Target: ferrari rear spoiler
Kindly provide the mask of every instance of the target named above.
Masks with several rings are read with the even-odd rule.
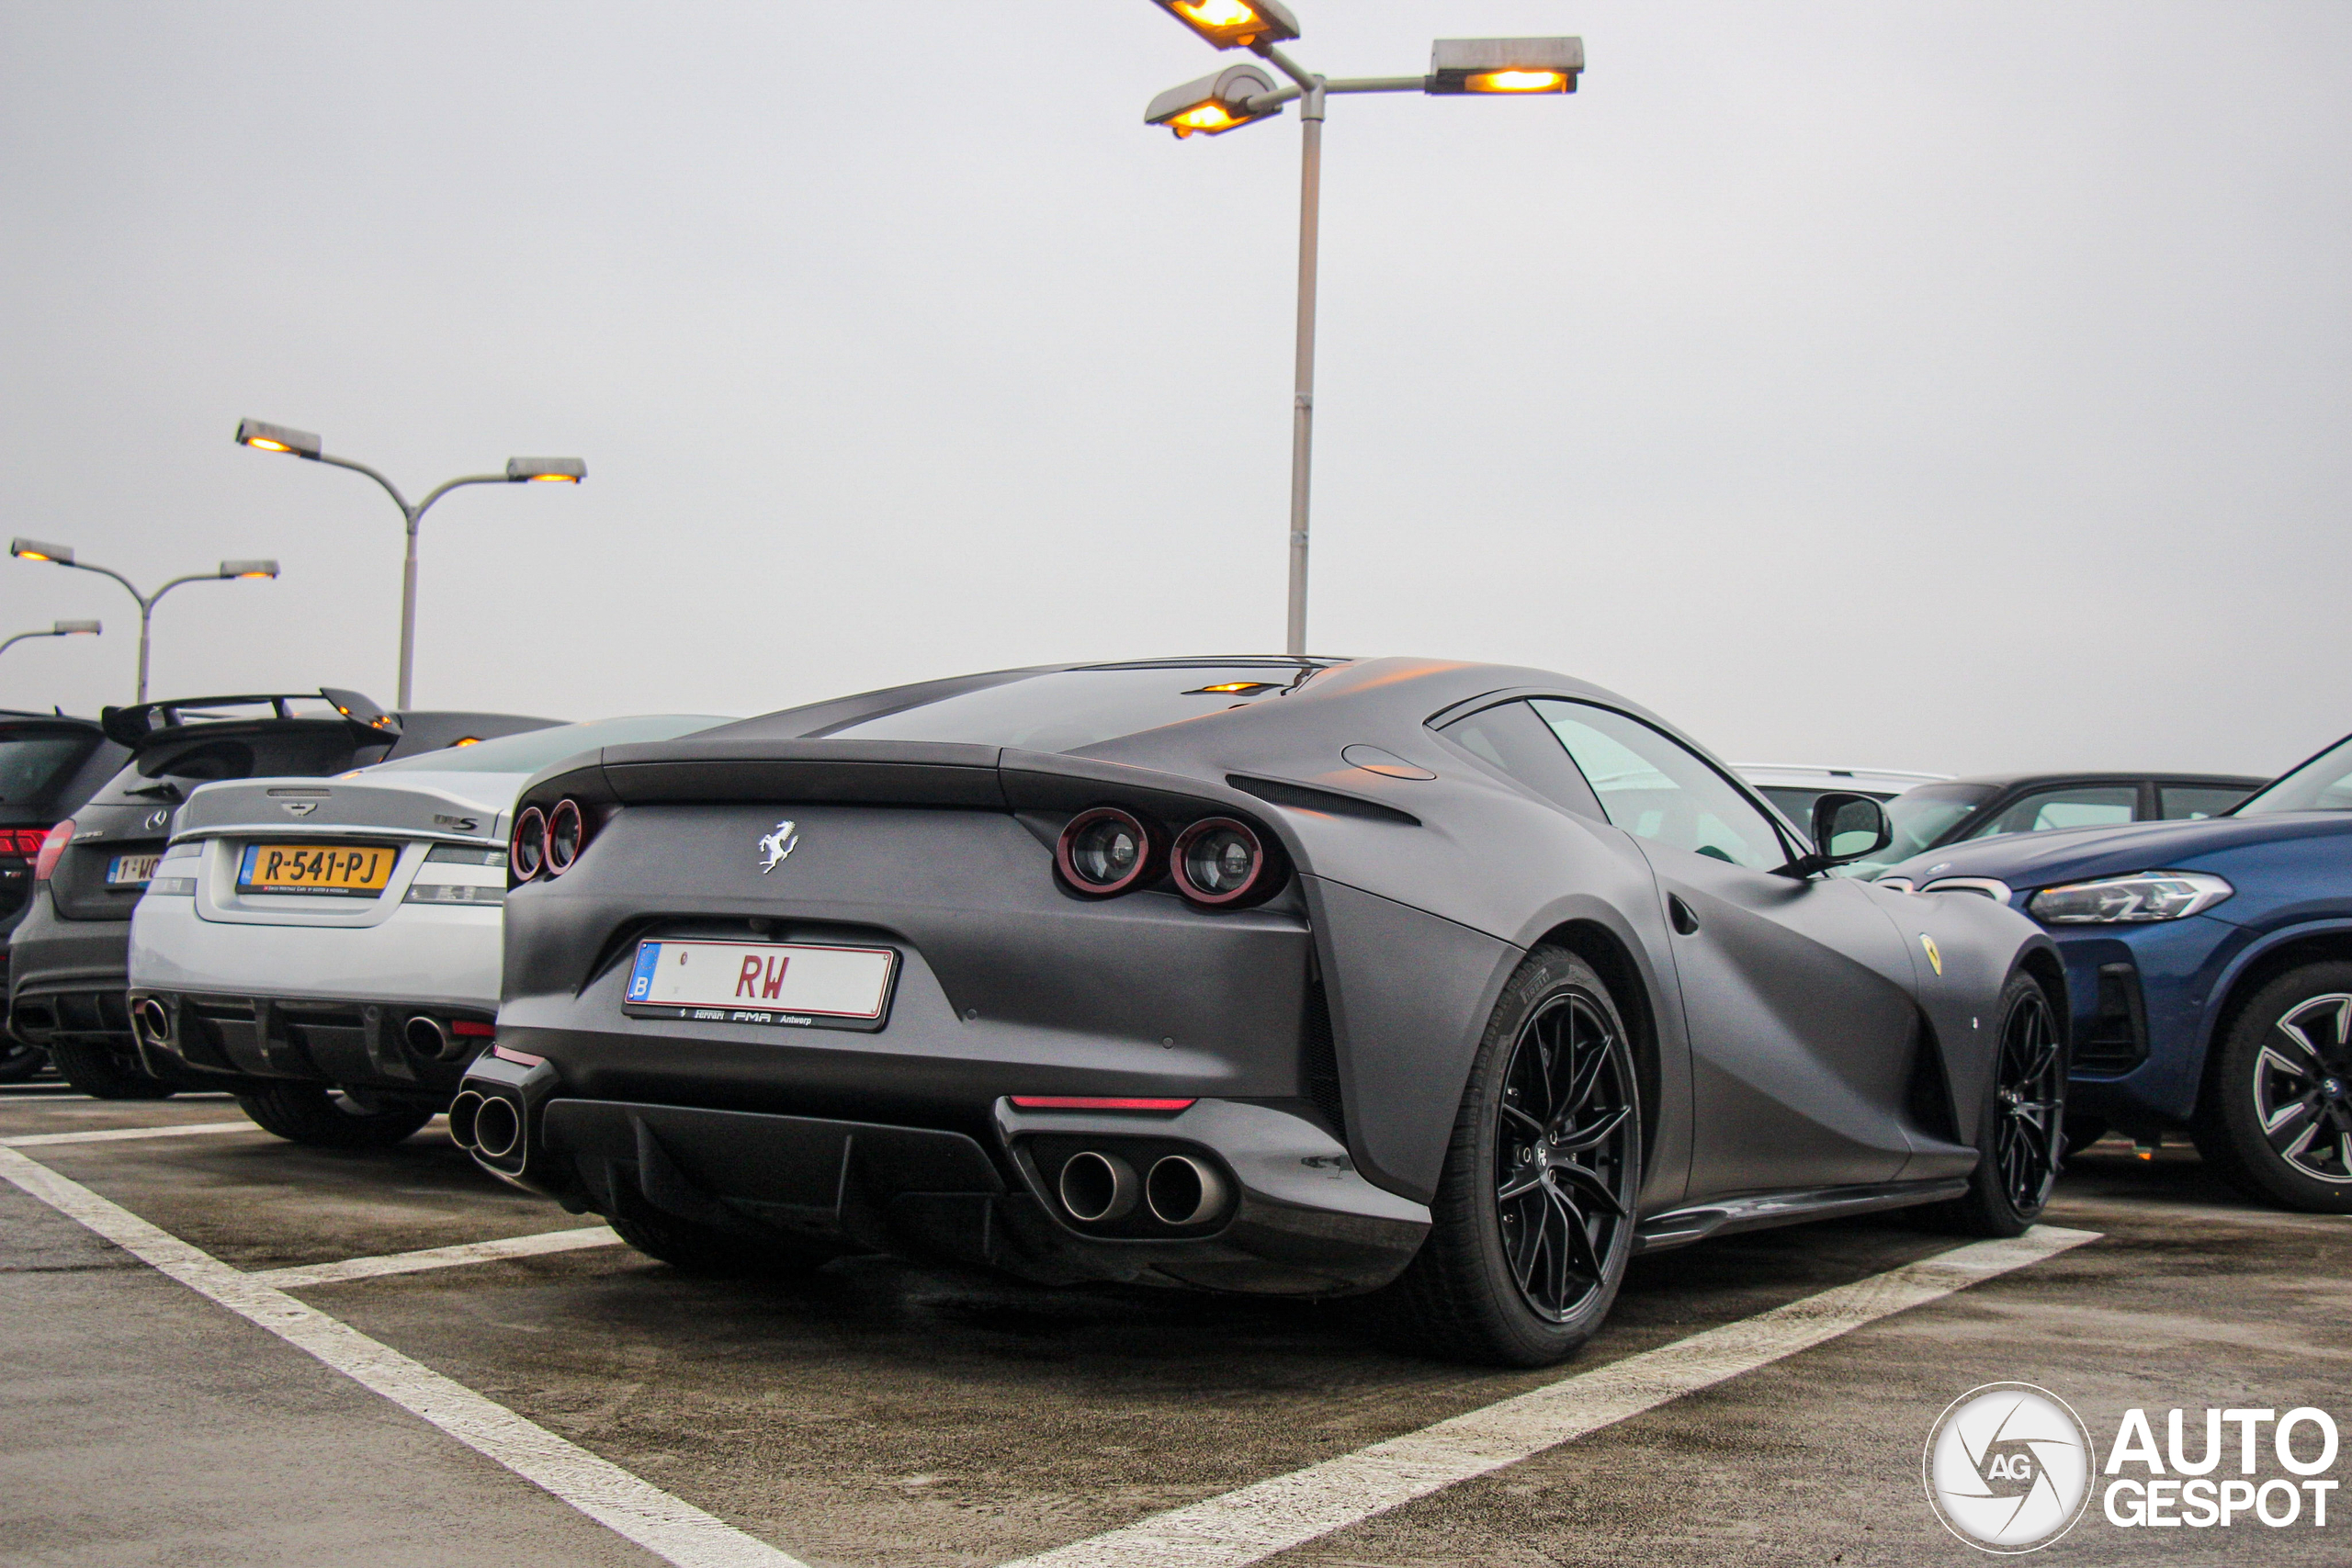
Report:
[[[356,691],[322,687],[316,693],[221,695],[179,699],[101,709],[100,725],[107,738],[133,749],[168,731],[205,724],[324,718],[324,714],[295,712],[292,704],[325,704],[345,723],[362,734],[397,739],[402,729],[399,719]],[[219,710],[266,706],[267,714],[238,714]]]
[[[617,804],[753,801],[908,806],[1008,811],[1084,809],[1113,793],[1130,805],[1179,817],[1198,814],[1201,808],[1253,811],[1262,803],[1419,826],[1419,819],[1391,805],[1316,784],[1230,774],[1216,782],[1087,758],[970,744],[903,741],[807,739],[685,740],[607,748],[592,761],[572,761],[533,779],[518,802],[545,806],[564,795]]]

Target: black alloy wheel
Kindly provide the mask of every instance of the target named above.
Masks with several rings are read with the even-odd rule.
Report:
[[[2038,1214],[2047,1203],[2066,1155],[2066,1052],[2048,997],[2035,985],[2018,998],[2001,1017],[2001,1063],[1994,1097],[2000,1119],[1994,1126],[1993,1153],[2000,1169],[2003,1193],[2019,1214]]]
[[[1553,1323],[1569,1322],[1606,1282],[1616,1231],[1631,1224],[1634,1100],[1616,1026],[1586,994],[1566,989],[1551,997],[1522,1026],[1504,1075],[1500,1135],[1496,1141],[1494,1194],[1513,1277],[1525,1302],[1537,1314]]]
[[[2238,1013],[2225,1038],[2216,1041],[2194,1130],[2201,1156],[2237,1189],[2257,1199],[2308,1212],[2352,1213],[2352,963],[2331,962],[2299,968],[2264,986]]]
[[[2066,1154],[2065,1109],[2069,1057],[2058,1014],[2042,985],[2028,972],[2013,973],[2000,997],[1997,1044],[1976,1141],[1980,1157],[1965,1196],[1925,1210],[1922,1216],[1941,1228],[1976,1235],[2001,1237],[2020,1235],[2039,1219],[2051,1196]]]
[[[1542,1367],[1573,1355],[1606,1317],[1624,1277],[1632,1248],[1644,1156],[1641,1087],[1631,1033],[1605,982],[1587,962],[1566,950],[1544,945],[1531,952],[1504,987],[1471,1066],[1430,1210],[1433,1224],[1420,1249],[1397,1279],[1356,1307],[1397,1348],[1492,1365]]]

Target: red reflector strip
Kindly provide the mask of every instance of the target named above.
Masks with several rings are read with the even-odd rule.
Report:
[[[1016,1108],[1034,1110],[1127,1111],[1172,1112],[1186,1110],[1197,1101],[1193,1099],[1134,1098],[1130,1097],[1032,1097],[1013,1096],[1010,1100]]]
[[[450,1028],[453,1034],[459,1037],[493,1038],[495,1033],[494,1026],[477,1021],[461,1020],[452,1021]]]
[[[540,1056],[522,1053],[502,1046],[492,1045],[492,1054],[497,1058],[529,1066],[542,1065],[546,1059]]]

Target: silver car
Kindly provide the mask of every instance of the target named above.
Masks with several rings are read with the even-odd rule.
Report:
[[[502,921],[514,801],[528,777],[552,763],[609,745],[670,739],[729,721],[718,716],[662,714],[557,727],[433,752],[326,778],[260,778],[207,784],[191,794],[131,922],[129,1003],[140,1050],[152,1066],[229,1089],[260,1127],[295,1142],[331,1147],[382,1146],[407,1137],[447,1104],[468,1063],[491,1043],[500,994]]]

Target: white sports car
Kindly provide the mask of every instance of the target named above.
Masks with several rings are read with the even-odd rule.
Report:
[[[131,922],[129,1003],[140,1050],[151,1065],[228,1089],[260,1127],[295,1142],[334,1147],[381,1146],[405,1138],[447,1106],[469,1062],[491,1043],[500,995],[503,907],[514,802],[525,782],[546,766],[605,746],[669,739],[730,721],[718,716],[662,715],[616,718],[540,729],[378,765],[330,778],[260,778],[207,784],[191,794]]]

